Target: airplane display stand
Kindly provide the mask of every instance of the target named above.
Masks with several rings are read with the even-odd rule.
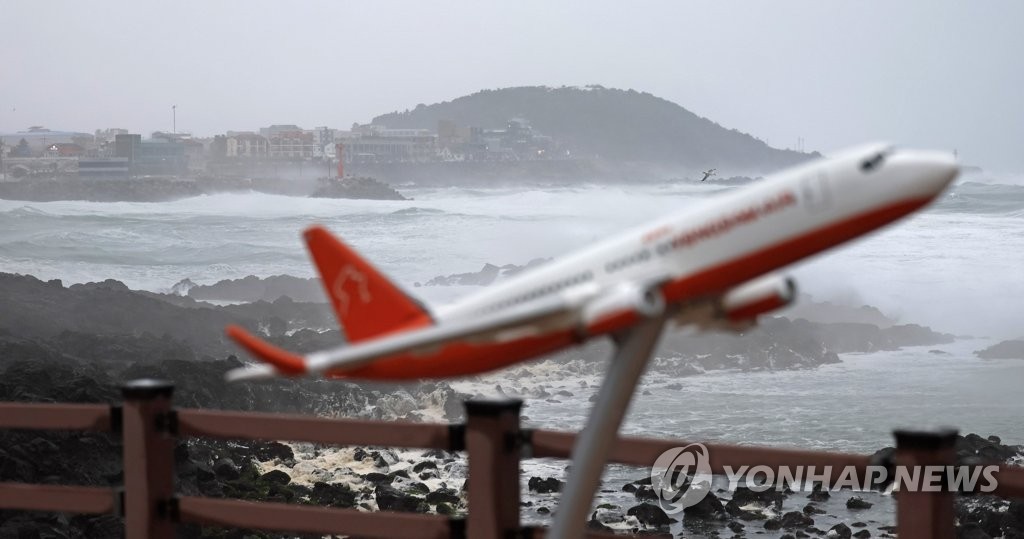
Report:
[[[578,437],[571,454],[571,470],[555,513],[554,523],[546,537],[554,539],[577,539],[583,537],[588,512],[592,504],[612,444],[616,437],[640,378],[657,345],[666,322],[666,315],[662,314],[645,320],[630,330],[619,343],[584,428]]]

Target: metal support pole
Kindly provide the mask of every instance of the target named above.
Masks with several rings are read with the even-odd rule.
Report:
[[[127,539],[173,539],[176,525],[173,520],[174,472],[173,450],[174,446],[171,400],[174,387],[172,383],[156,380],[144,379],[130,382],[121,387],[124,400],[123,417],[124,513]]]
[[[946,484],[947,466],[955,465],[955,454],[956,430],[943,430],[932,432],[897,430],[894,434],[896,441],[895,464],[911,473],[920,473],[922,486],[928,476],[925,466],[942,468],[941,480],[942,486],[939,491],[923,488],[908,489],[905,485],[898,485],[899,489],[896,493],[898,536],[903,539],[927,538],[942,539],[953,539],[955,535],[954,529],[954,495]],[[916,472],[913,467],[921,467]]]
[[[519,529],[520,493],[520,447],[521,443],[520,422],[521,401],[466,401],[466,418],[465,445],[468,455],[468,495],[467,536],[476,539],[502,539],[515,536]]]
[[[553,539],[576,539],[584,536],[586,520],[612,444],[615,439],[639,380],[658,342],[665,324],[664,315],[645,320],[633,328],[619,344],[590,413],[585,427],[577,439],[572,451],[570,475],[558,505],[553,525],[547,537]]]

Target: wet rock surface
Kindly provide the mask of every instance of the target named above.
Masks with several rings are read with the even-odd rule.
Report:
[[[387,184],[370,177],[347,177],[338,179],[325,180],[310,196],[316,198],[337,198],[360,199],[389,200],[406,200],[408,199]]]
[[[260,301],[273,302],[282,297],[287,297],[296,302],[323,303],[327,301],[321,282],[313,278],[304,279],[285,275],[278,275],[261,278],[251,275],[238,279],[225,279],[209,285],[199,285],[186,278],[172,287],[177,294],[199,300],[250,302]]]
[[[341,179],[321,180],[317,186],[310,181],[267,178],[238,178],[205,176],[197,178],[168,178],[84,179],[74,178],[50,179],[29,179],[12,182],[0,182],[0,199],[43,202],[65,200],[81,200],[99,202],[164,202],[216,193],[257,191],[266,193],[316,197],[385,200],[407,200],[401,194],[385,183],[369,177],[352,177]]]
[[[140,202],[158,202],[198,196],[205,192],[200,183],[190,179],[171,179],[139,178],[119,180],[81,180],[73,177],[72,179],[30,179],[17,182],[0,182],[0,199],[34,201],[41,202],[63,200],[83,200],[99,202],[131,201]]]
[[[172,357],[197,360],[203,356],[225,356],[238,350],[223,333],[227,324],[238,324],[255,332],[288,341],[287,332],[302,323],[317,327],[333,322],[328,306],[292,302],[287,299],[221,307],[184,298],[130,290],[123,283],[114,280],[65,286],[58,280],[45,282],[29,276],[0,273],[0,330],[24,339],[34,340],[84,359],[118,359],[137,361],[152,358],[152,347],[174,349]]]
[[[978,357],[984,359],[1024,359],[1024,339],[1015,339],[1001,342],[982,350],[975,352]]]
[[[248,384],[226,384],[222,373],[243,364],[221,333],[224,325],[239,322],[292,351],[307,352],[344,341],[340,332],[308,329],[335,323],[327,305],[295,302],[288,297],[240,305],[216,306],[188,297],[133,291],[115,280],[67,287],[25,276],[0,274],[0,401],[119,403],[119,383],[150,376],[174,381],[176,406],[412,420],[460,420],[463,396],[444,383],[392,385],[293,380]],[[184,494],[361,508],[365,510],[407,510],[459,515],[465,511],[465,457],[444,451],[399,452],[372,448],[326,448],[308,444],[190,440],[175,447],[179,489]],[[925,340],[945,337],[911,328],[902,338],[891,333],[901,326],[844,332],[850,327],[768,317],[759,329],[741,335],[667,336],[665,355],[655,360],[654,369],[677,376],[724,368],[744,370],[806,368],[838,360],[827,342],[872,349],[899,344],[906,335]],[[746,489],[715,493],[679,514],[664,514],[648,478],[624,486],[606,485],[611,491],[631,493],[631,502],[618,507],[605,504],[591,515],[591,526],[600,529],[651,531],[678,528],[678,519],[690,534],[713,535],[738,530],[799,534],[801,529],[829,530],[849,495],[828,503],[828,492],[800,493],[794,512],[782,503],[794,495],[772,490],[756,493]],[[0,431],[0,480],[111,486],[121,484],[120,439],[103,435]],[[0,538],[19,534],[78,537],[118,536],[120,521],[113,517],[68,517],[0,510]],[[1008,516],[1022,512],[1011,503],[976,495],[958,500],[958,518],[967,529],[1008,536],[1022,528]],[[500,394],[524,398],[565,399],[577,392],[535,383],[528,369],[510,371],[494,389]],[[1021,447],[1003,445],[998,438],[969,434],[957,440],[958,457],[1002,462],[1019,456]],[[608,349],[589,346],[550,358],[565,377],[599,371]],[[545,515],[556,509],[561,480],[544,474],[527,481],[523,490],[540,501],[529,512]],[[239,295],[265,294],[275,286],[244,281]],[[223,536],[223,531],[183,527],[185,537]],[[876,535],[883,529],[876,522],[863,529]],[[236,283],[229,283],[218,293],[227,294]],[[584,382],[579,392],[593,390]]]
[[[121,399],[118,385],[144,375],[176,381],[176,406],[269,411],[286,411],[310,414],[347,410],[348,415],[388,416],[385,410],[367,413],[370,403],[382,398],[372,390],[344,384],[291,382],[254,385],[226,385],[221,378],[224,371],[241,364],[235,359],[199,361],[171,360],[141,364],[80,362],[57,354],[53,359],[17,360],[0,364],[0,401],[119,403]],[[373,500],[380,509],[453,512],[464,509],[464,503],[453,486],[431,488],[421,482],[404,479],[401,471],[386,475],[398,459],[389,453],[363,450],[369,462],[377,464],[389,482],[360,481],[353,487],[354,474],[325,474],[322,481],[311,480],[316,471],[298,461],[310,458],[311,445],[298,458],[292,446],[276,442],[243,441],[223,442],[200,439],[180,440],[174,452],[180,494],[349,507]],[[0,481],[53,484],[73,484],[112,487],[122,484],[120,437],[103,434],[19,431],[0,431]],[[83,537],[121,537],[119,518],[87,516],[66,518],[45,514],[0,510],[0,536]],[[218,530],[184,526],[179,537],[222,537]],[[438,467],[429,458],[421,458],[421,470]],[[254,533],[253,537],[277,537],[283,535]],[[413,389],[409,398],[422,398]]]
[[[543,258],[532,260],[524,265],[507,264],[499,266],[488,262],[478,272],[472,272],[437,276],[421,284],[416,282],[416,286],[487,286],[501,279],[507,278],[528,269],[532,269],[552,260]]]

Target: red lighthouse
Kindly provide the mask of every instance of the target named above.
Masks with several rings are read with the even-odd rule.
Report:
[[[336,143],[336,157],[338,161],[337,168],[337,176],[339,179],[344,177],[344,147],[343,143]]]

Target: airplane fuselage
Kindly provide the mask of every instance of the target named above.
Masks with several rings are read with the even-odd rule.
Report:
[[[880,144],[849,151],[833,158],[817,160],[716,197],[508,279],[433,313],[436,325],[466,321],[496,312],[542,302],[558,295],[577,297],[583,302],[616,287],[651,282],[668,309],[722,295],[741,284],[873,230],[910,213],[932,201],[956,177],[957,169],[952,157],[941,153],[895,150]],[[625,307],[590,319],[571,321],[504,340],[486,343],[454,342],[426,352],[407,353],[334,374],[356,378],[436,378],[492,370],[598,336],[614,333],[633,325],[641,314]]]

